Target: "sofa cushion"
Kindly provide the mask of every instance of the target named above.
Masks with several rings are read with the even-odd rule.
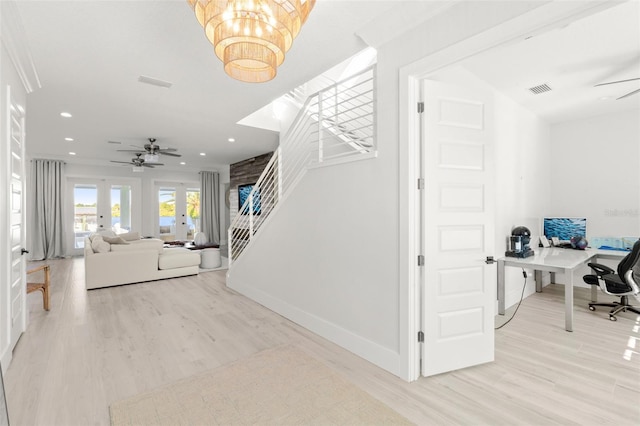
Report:
[[[111,246],[108,242],[104,241],[103,237],[100,235],[95,235],[91,240],[91,247],[94,253],[105,253],[110,251],[111,247]]]
[[[151,250],[155,250],[159,253],[161,253],[163,249],[163,244],[162,240],[156,239],[141,239],[139,240],[130,241],[125,245],[113,245],[111,248],[112,251],[128,251]]]
[[[116,235],[116,234],[113,230],[109,229],[104,229],[96,232],[104,237],[115,237]]]
[[[110,244],[130,244],[122,238],[118,236],[114,237],[103,236],[103,240]]]
[[[195,266],[200,264],[200,253],[188,250],[182,250],[178,251],[170,250],[166,250],[158,257],[158,268],[161,270],[172,269],[184,267]]]
[[[117,235],[126,241],[129,241],[140,240],[140,236],[139,232],[129,232],[127,233]]]

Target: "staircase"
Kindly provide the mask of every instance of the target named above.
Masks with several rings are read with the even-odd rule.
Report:
[[[323,89],[308,97],[286,135],[281,139],[280,144],[237,215],[232,220],[228,231],[229,251],[229,267],[236,261],[277,206],[295,186],[309,168],[373,158],[377,155],[375,140],[375,65],[357,74]]]

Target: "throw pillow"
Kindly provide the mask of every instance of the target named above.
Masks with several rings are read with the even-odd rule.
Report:
[[[115,232],[109,229],[105,229],[97,232],[104,237],[104,236],[109,237],[114,237],[116,236]]]
[[[104,240],[102,236],[95,236],[92,241],[91,243],[91,247],[95,254],[96,253],[104,253],[109,252],[111,247],[110,244],[105,241]]]
[[[128,242],[121,237],[119,236],[113,237],[109,237],[105,236],[104,235],[103,240],[110,244],[129,244]]]
[[[126,241],[131,241],[138,240],[140,239],[140,235],[139,232],[129,232],[127,233],[119,234],[119,238],[120,237]]]

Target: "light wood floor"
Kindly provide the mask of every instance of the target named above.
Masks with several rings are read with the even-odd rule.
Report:
[[[15,348],[13,360],[5,376],[11,425],[108,425],[110,403],[219,366],[274,346],[291,344],[303,349],[419,425],[544,425],[548,424],[613,425],[640,425],[640,317],[623,313],[617,322],[609,322],[605,309],[593,312],[586,310],[587,290],[576,289],[574,333],[564,331],[563,287],[551,285],[544,292],[525,299],[514,320],[496,333],[496,362],[407,383],[226,288],[225,271],[205,273],[197,276],[90,291],[85,291],[82,258],[52,261],[52,300],[50,312],[43,312],[39,294],[29,294],[30,326]]]

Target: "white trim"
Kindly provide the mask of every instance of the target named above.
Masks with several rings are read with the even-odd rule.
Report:
[[[227,282],[236,284],[228,287],[238,292],[314,333],[346,349],[386,370],[396,374],[399,370],[399,360],[398,353],[391,350],[323,319],[302,310],[253,287],[234,283],[238,280],[229,280],[232,271],[227,272]]]
[[[31,55],[21,18],[14,1],[2,0],[2,10],[0,13],[0,25],[1,33],[0,38],[11,60],[27,94],[42,87],[39,78],[36,67]]]
[[[543,33],[553,28],[616,5],[618,2],[612,0],[604,1],[566,2],[550,2],[520,16],[454,45],[400,68],[399,75],[399,170],[407,172],[400,175],[400,227],[399,238],[400,266],[401,350],[401,366],[402,376],[410,381],[418,379],[420,371],[414,367],[419,364],[419,346],[413,343],[419,329],[421,308],[416,306],[415,296],[419,298],[420,274],[416,272],[416,262],[419,244],[416,240],[418,234],[415,227],[419,222],[419,211],[415,208],[419,202],[418,191],[411,190],[419,177],[419,169],[415,163],[415,157],[419,149],[419,115],[412,113],[420,97],[420,80],[433,72],[495,47],[527,35]],[[402,260],[406,260],[404,269]]]

